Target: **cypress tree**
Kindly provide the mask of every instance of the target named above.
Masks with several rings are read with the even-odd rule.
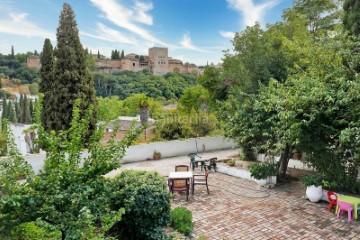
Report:
[[[34,100],[30,99],[29,104],[30,113],[31,117],[31,122],[33,122],[34,116],[34,106],[33,101]]]
[[[50,112],[54,110],[52,105],[55,104],[54,95],[56,93],[56,89],[53,88],[54,80],[54,54],[53,47],[49,39],[45,39],[41,59],[41,65],[40,74],[41,80],[39,84],[39,92],[43,93],[44,95],[41,118],[43,125],[46,130],[51,130],[53,116]]]
[[[17,102],[15,102],[15,113],[18,121],[19,123],[21,118],[20,115],[20,110],[19,103]]]
[[[86,66],[85,62],[84,51],[80,41],[74,12],[69,4],[64,3],[59,20],[59,26],[57,29],[57,49],[54,55],[56,60],[54,67],[54,71],[53,100],[48,108],[51,109],[47,114],[51,115],[50,129],[57,131],[60,130],[68,129],[71,123],[73,106],[76,99],[81,99],[81,104],[80,108],[83,115],[84,114],[84,110],[88,108],[90,104],[94,105],[94,113],[89,131],[95,129],[97,119],[95,90],[93,80]]]
[[[11,59],[14,59],[15,57],[14,48],[15,47],[11,46]]]
[[[97,58],[98,59],[100,59],[101,56],[99,51],[98,49]]]
[[[356,36],[360,34],[360,0],[345,0],[344,3],[343,7],[344,11],[343,23],[345,30],[347,30],[349,34],[354,35]]]
[[[7,107],[8,111],[8,120],[13,123],[16,123],[17,122],[16,113],[13,105],[11,101],[9,101],[8,108]]]
[[[124,49],[123,51],[122,49],[120,58],[123,59],[124,57]]]
[[[25,93],[23,101],[23,123],[28,124],[32,123],[32,120],[30,112],[29,103],[28,98],[27,100],[27,96]]]
[[[7,100],[4,94],[3,98],[2,111],[2,116],[3,120],[5,118],[7,118]]]
[[[24,123],[24,106],[23,108],[24,101],[24,97],[22,93],[20,94],[19,107],[19,111],[18,120],[20,123]]]

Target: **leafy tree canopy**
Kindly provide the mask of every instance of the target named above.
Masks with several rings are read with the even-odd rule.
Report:
[[[120,141],[110,141],[108,146],[103,146],[98,142],[103,135],[101,128],[92,134],[87,157],[82,157],[83,142],[93,113],[91,108],[87,109],[86,117],[81,119],[80,101],[75,102],[71,127],[67,130],[56,132],[46,132],[40,122],[40,107],[37,108],[37,122],[36,129],[39,136],[39,144],[47,146],[48,150],[45,161],[45,166],[39,175],[34,175],[32,169],[20,155],[14,144],[14,139],[8,130],[9,147],[10,151],[7,166],[0,165],[0,190],[2,194],[0,201],[0,230],[5,234],[23,223],[30,222],[35,222],[49,232],[60,231],[63,239],[103,239],[111,226],[121,219],[125,209],[121,208],[115,209],[111,207],[110,196],[118,190],[113,189],[110,181],[104,178],[104,174],[119,167],[120,159],[124,156],[125,150],[138,137],[140,129],[127,132],[126,137]],[[25,182],[18,182],[19,178],[24,179]]]

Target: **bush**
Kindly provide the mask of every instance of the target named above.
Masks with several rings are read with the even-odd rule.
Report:
[[[6,135],[4,133],[0,133],[0,156],[6,156],[7,154],[7,144]]]
[[[50,232],[46,229],[37,226],[35,222],[28,222],[22,224],[17,227],[12,231],[11,230],[10,238],[13,240],[35,240],[42,239],[53,240],[60,239],[61,237],[61,233],[60,231]]]
[[[264,162],[266,163],[260,163],[262,164],[256,163],[251,165],[250,168],[249,167],[251,177],[252,177],[258,180],[263,179],[265,179],[271,176],[277,175],[278,171],[278,168],[276,164],[272,163]]]
[[[231,159],[226,163],[230,166],[235,166],[236,162],[235,159]]]
[[[322,186],[323,178],[321,175],[305,175],[307,176],[302,176],[301,179],[302,183],[307,187],[308,186],[313,186],[311,185],[318,186]]]
[[[111,201],[114,209],[125,208],[125,213],[122,217],[122,220],[112,228],[112,230],[119,231],[120,235],[128,237],[131,236],[130,239],[163,239],[163,227],[169,224],[170,220],[170,196],[164,178],[155,172],[127,170],[121,173],[117,178],[113,180],[114,186],[114,193],[111,197]]]
[[[175,140],[183,138],[193,137],[196,135],[195,134],[191,128],[186,124],[180,121],[176,121],[167,119],[164,120],[167,121],[163,123],[158,125],[156,130],[161,138],[167,140]]]
[[[172,209],[170,215],[171,221],[171,227],[172,227],[181,233],[186,235],[187,236],[190,234],[193,228],[192,215],[191,211],[184,207],[179,207]]]
[[[37,95],[39,92],[39,87],[38,83],[35,83],[35,82],[29,85],[29,91],[31,95]]]
[[[190,122],[191,128],[197,137],[200,137],[208,135],[211,132],[216,129],[216,125],[217,121],[216,117],[214,116],[215,115],[202,113],[197,116],[191,119],[191,124]]]

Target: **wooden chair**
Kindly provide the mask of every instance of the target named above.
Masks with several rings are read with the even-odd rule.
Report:
[[[170,190],[173,195],[175,191],[176,192],[186,192],[186,201],[188,201],[188,199],[190,188],[190,180],[188,179],[169,179],[170,185]]]
[[[205,170],[205,174],[203,175],[204,174],[198,175],[200,174],[195,174],[193,175],[192,186],[192,194],[194,194],[194,189],[195,185],[206,185],[207,191],[208,195],[209,194],[208,181],[207,182],[209,172],[206,168]]]
[[[175,172],[189,171],[189,166],[185,165],[179,165],[175,166]]]

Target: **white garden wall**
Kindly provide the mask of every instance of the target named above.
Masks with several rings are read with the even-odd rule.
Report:
[[[30,128],[32,126],[28,124],[15,123],[11,123],[10,126],[10,128],[13,134],[15,142],[15,144],[17,147],[21,155],[25,155],[30,152],[29,151],[25,139],[25,135],[24,130],[26,130]]]
[[[153,158],[153,154],[155,150],[161,152],[161,158],[172,157],[178,156],[185,155],[192,152],[205,152],[217,150],[228,149],[236,147],[236,143],[230,140],[225,139],[221,136],[217,137],[205,137],[182,140],[169,141],[165,142],[157,142],[146,144],[140,144],[131,146],[127,149],[126,154],[122,162],[124,163],[131,162],[142,161]]]
[[[307,170],[314,171],[314,168],[310,167],[307,165],[306,165],[304,161],[302,161],[294,159],[290,159],[288,163],[288,168],[292,168],[296,169]],[[259,154],[258,156],[258,160],[264,162],[265,160],[265,154]],[[279,156],[278,156],[274,158],[275,162],[278,162],[280,158]]]

